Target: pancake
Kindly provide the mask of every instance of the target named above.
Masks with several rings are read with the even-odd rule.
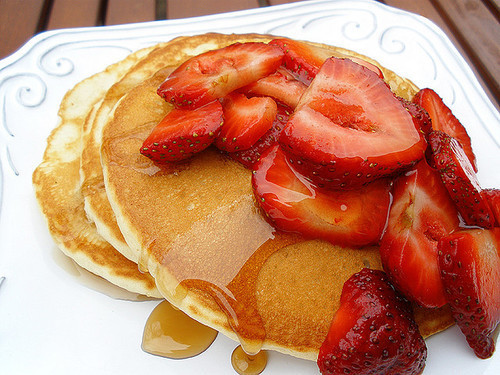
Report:
[[[121,97],[112,110],[102,128],[101,160],[106,194],[123,237],[141,269],[148,270],[155,279],[159,290],[167,300],[194,318],[236,340],[249,352],[255,352],[262,348],[275,350],[301,358],[316,360],[319,348],[327,333],[334,313],[338,308],[342,285],[351,275],[365,267],[382,269],[377,247],[353,250],[339,247],[323,241],[305,239],[298,235],[278,232],[264,219],[255,201],[251,185],[251,171],[211,148],[184,162],[160,168],[139,153],[143,140],[172,107],[156,94],[156,89],[171,71],[167,68],[159,71]],[[267,36],[207,34],[183,39],[163,47],[162,62],[164,66],[175,66],[193,55],[239,41],[270,40]],[[428,336],[451,325],[453,321],[447,308],[430,310],[416,308],[416,320],[423,335]],[[413,83],[380,66],[391,89],[404,98],[411,99],[417,89]],[[332,50],[363,58],[354,52],[323,46]]]
[[[187,54],[197,54],[199,49],[217,48],[217,40],[211,37],[193,39],[185,37],[180,37],[168,43],[159,44],[146,58],[142,58],[139,62],[129,69],[123,77],[110,87],[104,96],[94,118],[88,118],[84,125],[83,141],[80,172],[86,214],[95,224],[100,235],[109,242],[123,255],[134,262],[138,262],[138,253],[130,249],[117,225],[115,216],[109,204],[104,184],[100,160],[100,153],[102,129],[117,102],[132,88],[162,68],[168,72],[165,61],[169,61],[172,65],[171,70],[181,62]],[[256,40],[261,39],[260,35],[255,37]]]
[[[103,95],[113,83],[125,74],[132,66],[149,53],[151,49],[145,49],[130,55],[126,59],[83,81],[67,93],[63,99],[59,112],[60,122],[58,126],[49,136],[43,160],[33,173],[33,183],[37,199],[42,212],[46,219],[50,234],[60,249],[82,267],[120,287],[132,292],[154,297],[161,297],[150,274],[139,272],[137,264],[127,259],[99,235],[95,227],[86,216],[84,209],[84,202],[80,187],[80,158],[82,151],[81,137],[84,121],[93,121],[96,115]]]

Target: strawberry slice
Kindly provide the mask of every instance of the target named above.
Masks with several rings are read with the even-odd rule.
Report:
[[[411,305],[398,293],[394,290],[384,272],[365,268],[352,276],[344,284],[340,299],[340,306],[333,319],[327,337],[320,348],[317,364],[322,375],[345,374],[353,374],[364,375],[373,374],[396,375],[413,375],[420,374],[423,370],[427,356],[427,348],[414,320]]]
[[[264,152],[266,150],[273,145],[277,144],[279,136],[290,116],[291,109],[280,104],[277,104],[277,113],[272,126],[251,148],[245,150],[234,152],[229,154],[233,159],[239,162],[249,169],[252,169],[254,164],[259,161],[261,156]]]
[[[162,98],[178,107],[195,108],[224,96],[237,89],[247,85],[274,72],[281,64],[283,56],[281,49],[275,46],[257,42],[250,42],[246,43],[236,43],[223,48],[206,52],[192,58],[180,65],[159,87],[157,92]]]
[[[274,39],[269,44],[279,46],[285,54],[283,61],[284,67],[294,73],[300,81],[309,84],[316,75],[324,62],[329,58],[333,56],[337,58],[346,58],[371,70],[381,78],[383,79],[383,74],[377,66],[362,59],[344,54],[340,52],[303,42],[289,39]]]
[[[431,156],[431,164],[438,171],[445,186],[456,205],[458,210],[466,224],[478,226],[486,228],[490,228],[494,225],[495,221],[494,215],[487,201],[481,193],[482,190],[480,186],[472,166],[464,151],[458,141],[442,131],[433,131],[428,136],[429,145],[432,151]]]
[[[341,246],[360,247],[366,245],[376,244],[379,240],[385,224],[390,202],[390,184],[384,180],[380,180],[357,190],[322,191],[316,187],[293,169],[278,144],[267,150],[256,165],[252,178],[252,183],[257,200],[267,216],[276,228],[286,231],[299,233],[309,238],[320,238]]]
[[[305,84],[297,80],[288,72],[284,69],[278,69],[276,72],[253,83],[240,90],[244,92],[248,95],[265,96],[269,96],[281,103],[294,109],[303,93],[307,87]]]
[[[416,121],[419,125],[420,130],[426,135],[432,131],[432,124],[431,119],[428,113],[421,106],[416,103],[409,101],[399,97],[398,99],[402,102],[403,105],[408,111]]]
[[[426,307],[440,307],[446,302],[439,272],[437,249],[439,239],[457,229],[460,223],[457,211],[440,179],[439,175],[422,160],[413,171],[408,172],[395,181],[393,191],[393,201],[390,211],[387,227],[380,243],[380,253],[383,266],[394,285],[410,299]]]
[[[471,140],[466,130],[449,108],[445,104],[440,96],[434,91],[428,88],[424,88],[417,93],[413,99],[413,102],[418,104],[429,113],[432,123],[432,129],[442,131],[454,138],[457,139],[464,150],[475,172],[477,171],[475,156],[472,149]]]
[[[495,218],[495,226],[500,227],[500,189],[486,189],[482,191],[483,198],[484,197],[488,203]]]
[[[159,122],[148,137],[143,143],[140,152],[155,162],[161,164],[169,162],[175,162],[186,159],[208,147],[215,139],[223,122],[223,113],[221,104],[217,101],[212,102],[194,110],[180,109],[173,109]]]
[[[495,350],[494,332],[500,321],[500,228],[495,228],[490,230],[474,229],[459,231],[441,239],[439,246],[440,253],[439,257],[442,279],[446,292],[447,299],[450,305],[455,320],[466,338],[467,342],[479,358],[490,358]]]
[[[262,137],[272,126],[277,113],[277,105],[274,100],[268,97],[253,97],[249,99],[244,95],[239,93],[231,93],[223,99],[224,125],[221,127],[220,132],[215,141],[215,145],[221,150],[231,152],[248,149]]]
[[[350,188],[361,186],[378,178],[397,173],[412,166],[423,157],[426,146],[425,140],[419,129],[419,124],[394,95],[386,84],[371,71],[349,60],[330,58],[324,64],[304,94],[280,137],[280,142],[298,170],[320,186],[331,189]]]

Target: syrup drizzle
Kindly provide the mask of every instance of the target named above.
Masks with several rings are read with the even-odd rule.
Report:
[[[206,350],[213,342],[217,335],[217,331],[198,322],[174,307],[166,301],[162,301],[152,312],[147,321],[144,330],[142,342],[142,348],[145,352],[169,358],[178,359],[190,358],[199,354]]]
[[[243,375],[257,375],[261,373],[265,368],[267,364],[267,360],[268,356],[266,351],[261,351],[254,355],[248,354],[243,350],[242,346],[238,346],[232,353],[231,358],[231,362],[234,369],[238,374]]]

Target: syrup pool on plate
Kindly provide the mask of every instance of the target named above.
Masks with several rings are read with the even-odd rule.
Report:
[[[177,359],[187,358],[195,356],[203,352],[210,346],[217,336],[217,331],[198,322],[191,318],[181,311],[172,306],[169,302],[163,301],[153,310],[146,323],[144,330],[142,342],[142,349],[147,352],[156,355]]]

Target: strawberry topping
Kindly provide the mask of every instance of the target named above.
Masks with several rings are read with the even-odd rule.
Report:
[[[390,184],[384,180],[380,180],[357,190],[324,191],[319,189],[297,172],[287,160],[284,154],[276,144],[267,151],[255,166],[252,181],[257,200],[267,216],[277,228],[286,231],[299,233],[310,238],[321,238],[338,245],[356,247],[378,243],[384,227],[390,203]]]
[[[272,126],[277,114],[277,106],[273,99],[269,97],[255,97],[248,99],[245,95],[237,93],[231,93],[222,100],[224,119],[224,123],[215,141],[215,145],[221,150],[231,152],[248,149],[254,145]]]
[[[327,336],[320,349],[319,356],[317,361],[320,371],[324,375],[354,374],[361,375],[375,374],[396,375],[414,375],[419,374],[423,371],[427,354],[427,349],[424,341],[413,318],[411,306],[399,293],[394,290],[384,272],[365,268],[345,282],[340,299],[340,306],[334,317]]]
[[[425,140],[419,130],[419,124],[394,95],[383,81],[371,71],[346,59],[329,58],[324,64],[304,94],[280,137],[280,142],[298,170],[321,187],[335,189],[361,186],[378,178],[394,174],[412,166],[423,157],[426,146]]]
[[[442,239],[439,243],[439,259],[443,284],[446,292],[445,294],[450,305],[455,320],[466,338],[467,342],[479,358],[489,358],[495,351],[494,332],[500,321],[500,228],[495,228],[490,230],[474,229],[458,231]]]
[[[429,144],[432,151],[431,158],[431,164],[439,173],[444,184],[457,207],[463,219],[467,225],[473,225],[491,229],[495,222],[494,216],[488,203],[481,193],[482,190],[477,179],[476,175],[470,162],[463,150],[459,142],[445,133],[440,131],[433,131],[428,136]]]
[[[316,75],[324,62],[329,58],[333,56],[337,58],[347,58],[358,64],[362,65],[371,70],[381,78],[383,78],[383,74],[378,67],[362,59],[356,57],[350,56],[324,48],[299,41],[288,39],[275,39],[269,44],[279,46],[284,52],[283,66],[295,74],[300,81],[309,84]]]
[[[500,189],[486,189],[482,191],[483,198],[484,197],[488,203],[495,218],[495,226],[500,227]]]
[[[209,51],[194,57],[181,64],[159,87],[157,92],[162,98],[178,107],[195,108],[217,99],[225,96],[231,92],[275,72],[282,62],[283,52],[276,46],[263,43],[250,42],[248,43],[236,43],[220,49]]]
[[[180,109],[173,109],[159,122],[148,137],[143,143],[140,152],[151,159],[155,162],[161,164],[169,162],[174,162],[186,159],[199,152],[207,148],[215,139],[223,122],[223,113],[221,104],[217,101],[212,102],[194,110]]]
[[[394,285],[410,299],[426,307],[440,307],[446,302],[439,272],[437,248],[439,239],[447,235],[459,227],[459,218],[455,206],[442,183],[438,174],[423,159],[415,169],[398,178],[394,183],[393,196],[393,201],[390,211],[387,227],[380,243],[380,253],[383,266]]]
[[[470,138],[466,130],[452,112],[446,105],[438,94],[431,89],[425,88],[418,92],[413,99],[413,102],[419,104],[424,110],[428,112],[432,122],[432,129],[441,131],[449,135],[454,138],[459,142],[473,167],[474,171],[477,171],[475,156],[472,149]]]
[[[293,109],[295,108],[303,93],[307,87],[305,84],[297,80],[289,73],[284,69],[280,68],[276,72],[253,83],[241,89],[245,93],[250,96],[268,96]]]
[[[252,147],[248,149],[230,153],[229,155],[235,160],[239,162],[249,169],[251,169],[255,163],[259,160],[264,151],[273,145],[277,144],[279,136],[281,133],[291,113],[291,109],[280,104],[277,104],[277,113],[272,126]]]

